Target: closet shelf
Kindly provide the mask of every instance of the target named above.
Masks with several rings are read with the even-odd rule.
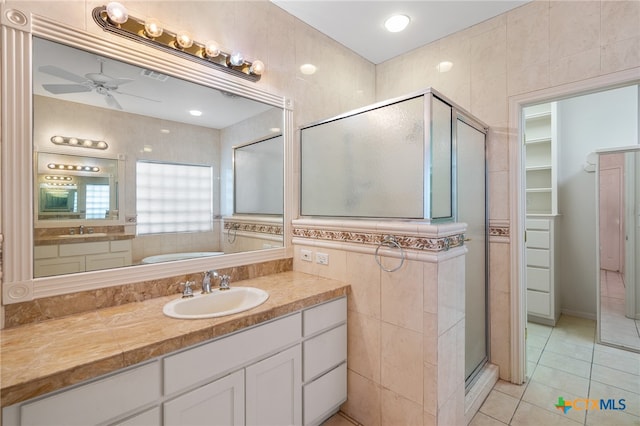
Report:
[[[536,171],[551,170],[553,166],[549,165],[540,165],[538,166],[526,166],[526,171]]]
[[[526,192],[531,193],[551,193],[552,189],[553,188],[526,188]]]
[[[544,137],[528,139],[527,140],[525,136],[525,144],[538,144],[551,143],[551,138],[550,136],[548,137]]]

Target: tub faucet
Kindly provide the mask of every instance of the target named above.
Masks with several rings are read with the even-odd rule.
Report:
[[[206,294],[211,293],[212,289],[211,288],[211,278],[214,277],[214,278],[218,277],[218,275],[217,271],[213,270],[208,270],[210,271],[205,271],[202,286],[202,294]]]

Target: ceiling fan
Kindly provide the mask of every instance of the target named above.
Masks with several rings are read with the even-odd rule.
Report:
[[[137,95],[120,91],[118,86],[135,81],[129,78],[113,78],[103,73],[103,68],[106,61],[102,58],[97,58],[101,68],[98,73],[88,73],[83,77],[70,72],[56,66],[50,65],[41,66],[37,69],[41,72],[75,83],[76,84],[43,84],[42,87],[49,92],[56,95],[61,94],[88,92],[94,91],[99,94],[103,95],[108,106],[121,110],[123,109],[113,94],[126,95],[154,102],[161,102],[158,100],[152,99]]]

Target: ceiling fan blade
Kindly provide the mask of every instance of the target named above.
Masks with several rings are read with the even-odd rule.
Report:
[[[114,78],[108,83],[117,87],[117,86],[135,81],[134,79],[126,78]]]
[[[74,93],[89,92],[93,89],[84,85],[76,84],[43,84],[42,87],[49,92],[53,94],[61,94]]]
[[[137,98],[153,102],[161,102],[161,100],[160,100],[149,98],[142,96],[116,90],[111,91],[118,94],[119,94]]]
[[[124,109],[122,107],[116,99],[109,93],[108,93],[104,95],[106,100],[107,105],[108,105],[113,108],[115,108],[119,110],[120,110]]]
[[[87,82],[87,79],[81,76],[77,75],[55,66],[49,65],[44,65],[46,66],[41,66],[37,69],[41,72],[64,79],[70,81],[78,83],[83,83]]]

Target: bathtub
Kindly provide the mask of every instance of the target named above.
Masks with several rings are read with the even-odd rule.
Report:
[[[181,253],[171,253],[151,256],[143,258],[141,262],[143,264],[151,264],[163,262],[172,261],[185,260],[195,258],[216,256],[224,254],[224,252],[185,252]]]

